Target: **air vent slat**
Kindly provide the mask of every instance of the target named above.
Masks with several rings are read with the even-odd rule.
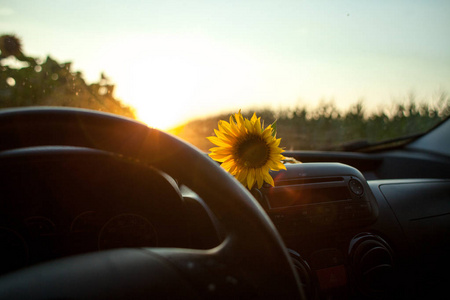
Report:
[[[371,248],[365,252],[365,254],[361,257],[360,262],[360,267],[362,270],[370,268],[374,265],[378,265],[383,264],[387,262],[391,262],[389,263],[392,264],[392,258],[390,254],[386,248],[380,246],[376,246],[373,248]]]
[[[368,233],[364,233],[356,236],[352,239],[351,243],[349,256],[351,260],[352,269],[360,291],[367,295],[379,297],[389,294],[394,274],[394,261],[392,251],[388,244],[379,236]]]
[[[319,178],[298,178],[290,180],[279,180],[277,181],[275,177],[275,180],[276,186],[287,186],[303,184],[323,183],[336,182],[343,182],[345,178],[341,177],[321,177]]]

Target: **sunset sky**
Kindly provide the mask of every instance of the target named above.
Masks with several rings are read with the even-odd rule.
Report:
[[[403,99],[412,92],[420,99],[429,99],[443,91],[450,92],[450,0],[421,1],[416,0],[400,1],[267,1],[261,0],[193,1],[94,1],[0,0],[0,34],[14,34],[21,38],[25,54],[45,58],[48,54],[60,62],[73,61],[73,70],[80,70],[88,81],[97,81],[102,71],[117,85],[116,96],[137,109],[138,117],[149,125],[164,129],[190,119],[208,114],[258,107],[287,108],[306,105],[316,106],[321,100],[332,101],[342,109],[362,98],[369,107],[380,107],[390,101]]]

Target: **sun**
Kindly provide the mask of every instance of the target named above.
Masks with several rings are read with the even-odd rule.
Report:
[[[103,61],[108,68],[106,72],[116,84],[116,95],[125,102],[136,109],[137,118],[151,127],[166,130],[184,123],[196,117],[204,116],[213,111],[232,105],[241,105],[240,99],[246,99],[246,91],[253,89],[248,87],[250,79],[256,76],[253,71],[253,60],[247,57],[245,53],[240,52],[202,36],[157,34],[144,36],[130,36],[113,42],[100,52],[99,61]],[[130,45],[134,46],[130,53]],[[111,60],[118,63],[111,64]]]
[[[184,118],[179,110],[171,109],[163,102],[160,103],[156,103],[149,105],[142,104],[141,103],[139,107],[135,107],[137,120],[138,120],[150,127],[159,129],[160,130],[167,131],[176,126],[182,123]],[[172,100],[171,103],[176,103],[176,100]]]
[[[133,55],[127,58],[116,65],[111,66],[110,70],[111,76],[117,84],[116,95],[136,109],[137,119],[151,127],[166,130],[179,125],[192,117],[192,111],[196,109],[195,99],[199,97],[201,87],[205,77],[205,61],[195,40],[158,37],[143,39],[135,39],[115,45],[113,53],[127,53],[128,44],[134,44],[139,45]]]
[[[178,125],[190,117],[189,115],[197,85],[196,76],[196,70],[190,61],[179,57],[158,55],[160,56],[150,56],[137,61],[130,61],[123,73],[124,74],[132,74],[132,76],[121,76],[122,72],[117,79],[118,85],[118,91],[121,99],[125,99],[129,104],[135,108],[138,120],[152,127],[163,130],[166,130]]]

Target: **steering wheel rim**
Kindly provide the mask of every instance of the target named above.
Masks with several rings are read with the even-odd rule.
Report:
[[[27,147],[53,145],[86,147],[111,152],[138,160],[142,163],[151,165],[178,179],[196,192],[210,208],[225,228],[228,237],[217,247],[209,250],[175,249],[145,249],[148,254],[159,261],[156,269],[160,267],[162,260],[181,277],[202,297],[218,296],[216,288],[217,284],[211,286],[208,282],[222,282],[225,290],[231,292],[230,286],[243,282],[235,292],[250,288],[256,296],[265,297],[304,298],[300,282],[283,241],[265,212],[246,189],[208,157],[190,145],[171,135],[148,127],[136,121],[114,115],[81,109],[55,108],[23,108],[0,111],[0,151]],[[5,280],[0,280],[0,293],[14,278],[27,277],[22,273]],[[34,272],[37,267],[22,272]],[[205,271],[208,275],[198,274]],[[98,253],[96,259],[103,254]],[[199,266],[200,270],[191,266]]]

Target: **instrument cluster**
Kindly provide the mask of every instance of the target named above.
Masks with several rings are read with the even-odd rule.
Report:
[[[82,212],[75,217],[68,226],[57,221],[43,216],[32,216],[20,221],[14,220],[7,222],[3,221],[0,227],[0,273],[4,273],[43,261],[71,255],[116,248],[135,247],[157,247],[159,243],[158,232],[156,228],[147,217],[135,213],[122,213],[111,216],[100,212],[91,210]]]

